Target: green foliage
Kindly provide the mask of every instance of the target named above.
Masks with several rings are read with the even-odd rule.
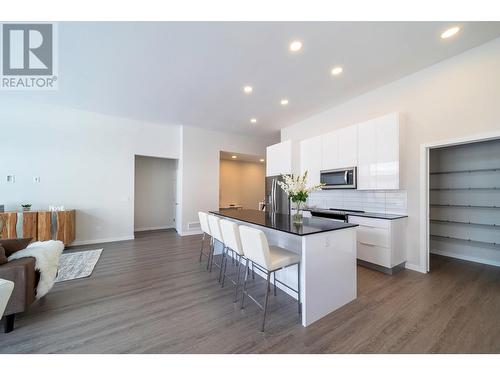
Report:
[[[300,191],[295,194],[291,195],[290,196],[290,197],[293,203],[302,202],[306,202],[308,197],[308,193],[305,191]]]

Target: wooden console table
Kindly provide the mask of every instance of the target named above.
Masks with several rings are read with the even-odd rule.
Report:
[[[30,237],[35,241],[60,240],[66,245],[71,244],[75,239],[75,210],[67,210],[63,211],[30,211],[8,212],[0,212],[0,221],[4,222],[0,233],[2,238],[25,238]]]

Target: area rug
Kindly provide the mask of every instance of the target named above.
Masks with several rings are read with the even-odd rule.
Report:
[[[58,275],[55,282],[59,282],[72,280],[82,278],[89,277],[92,273],[101,255],[102,249],[98,249],[94,250],[90,250],[70,253],[64,253],[61,255]]]

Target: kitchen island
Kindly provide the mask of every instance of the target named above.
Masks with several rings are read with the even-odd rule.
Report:
[[[300,272],[302,311],[302,325],[307,326],[356,298],[357,293],[356,274],[356,224],[343,223],[321,218],[304,218],[302,224],[295,224],[291,215],[266,212],[255,210],[215,211],[211,213],[240,224],[260,229],[266,234],[269,244],[279,246],[301,255],[300,271],[296,265],[276,272],[276,278],[297,291],[297,272]],[[277,282],[277,287],[281,289],[296,299],[297,293]],[[257,274],[261,273],[256,269]]]

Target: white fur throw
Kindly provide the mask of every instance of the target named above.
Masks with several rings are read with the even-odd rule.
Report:
[[[53,286],[58,270],[60,257],[64,249],[64,245],[63,242],[50,240],[51,241],[35,242],[30,244],[24,249],[16,252],[9,257],[8,256],[8,261],[25,257],[35,257],[35,269],[40,272],[40,279],[37,287],[36,298],[39,299],[48,293]]]

